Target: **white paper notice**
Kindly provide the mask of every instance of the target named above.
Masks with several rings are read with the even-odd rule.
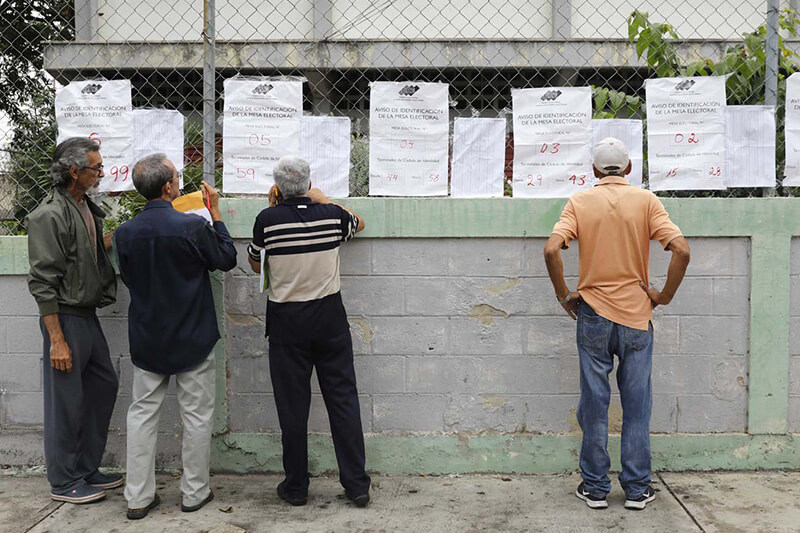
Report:
[[[726,187],[774,187],[776,183],[776,131],[774,106],[726,106],[726,150],[725,183]]]
[[[725,188],[725,108],[726,102],[725,77],[708,77],[647,79],[645,83],[647,112],[649,180],[650,190],[712,190]]]
[[[505,152],[506,120],[490,118],[455,118],[453,133],[451,196],[467,198],[474,197],[503,197]]]
[[[133,125],[131,95],[131,84],[129,80],[91,80],[72,82],[56,90],[55,106],[58,131],[57,144],[71,137],[87,137],[100,143],[100,150],[106,175],[100,182],[98,188],[100,192],[132,190],[131,170],[133,142]]]
[[[180,173],[184,167],[184,117],[179,111],[155,109],[135,109],[133,113],[134,135],[133,155],[131,163],[131,169],[138,160],[154,153],[164,153],[167,157],[176,167]]]
[[[591,120],[592,112],[591,87],[571,87],[563,88],[512,89],[514,141],[513,197],[568,197],[577,192],[591,187],[595,181],[592,171],[592,157],[591,153],[592,139]]]
[[[786,80],[785,131],[785,177],[782,183],[785,186],[800,186],[800,73],[794,73]]]
[[[369,194],[391,196],[447,196],[448,190],[449,113],[447,84],[419,82],[372,82],[370,94],[370,181]]]
[[[310,164],[312,186],[319,189],[329,197],[340,198],[349,197],[350,147],[351,120],[347,117],[303,116],[301,120],[300,141],[302,157]]]
[[[273,183],[273,168],[278,159],[285,155],[300,155],[300,120],[302,113],[302,81],[275,81],[244,79],[227,79],[224,83],[223,166],[223,188],[224,192],[267,194]]]
[[[641,120],[629,119],[601,119],[592,121],[593,137],[592,149],[599,141],[611,136],[623,142],[627,148],[632,165],[631,173],[625,177],[633,186],[641,188],[643,184],[643,124]]]

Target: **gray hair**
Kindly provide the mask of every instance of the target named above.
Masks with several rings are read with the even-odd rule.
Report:
[[[168,159],[164,153],[156,153],[145,157],[137,161],[133,168],[132,179],[134,186],[138,192],[148,200],[156,199],[162,195],[163,186],[173,178],[173,170],[163,162]]]
[[[54,152],[50,169],[50,173],[54,186],[67,186],[71,181],[71,176],[70,171],[72,167],[86,167],[89,162],[88,152],[99,152],[100,146],[97,142],[88,138],[80,137],[72,137],[58,144]]]
[[[310,167],[308,162],[296,156],[283,156],[276,164],[273,170],[273,178],[282,196],[286,199],[303,196],[308,192],[310,180]]]

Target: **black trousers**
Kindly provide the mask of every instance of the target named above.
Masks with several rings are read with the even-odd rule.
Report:
[[[110,421],[117,395],[118,379],[110,359],[108,346],[97,316],[85,317],[60,314],[59,319],[63,333],[72,355],[72,369],[69,373],[52,368],[50,361],[50,342],[49,335],[41,318],[40,323],[44,342],[43,359],[44,419],[44,446],[48,480],[54,491],[69,490],[98,469],[105,449]]]
[[[352,343],[350,331],[333,338],[298,345],[269,342],[269,358],[271,377],[282,434],[283,462],[286,478],[286,492],[291,496],[306,496],[309,484],[308,469],[307,426],[311,397],[310,379],[312,370],[315,366],[324,401],[328,412],[334,446],[340,474],[340,482],[347,492],[357,496],[369,491],[370,479],[365,470],[365,450],[354,367]]]

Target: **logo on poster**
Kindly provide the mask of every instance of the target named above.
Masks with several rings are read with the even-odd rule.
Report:
[[[271,91],[275,87],[271,84],[265,83],[255,87],[252,91],[252,94],[257,95],[265,95]]]
[[[420,89],[419,86],[415,85],[407,85],[400,90],[398,94],[402,96],[412,96]]]
[[[542,95],[541,100],[544,102],[551,102],[556,100],[562,93],[562,91],[558,90],[550,90],[546,92],[546,93]]]
[[[695,85],[696,81],[689,79],[687,79],[682,81],[677,84],[676,85],[674,89],[677,91],[686,91],[690,89]]]
[[[91,95],[97,94],[102,88],[102,84],[98,84],[94,83],[96,84],[91,84],[87,85],[81,90],[81,94],[86,95],[93,94]]]

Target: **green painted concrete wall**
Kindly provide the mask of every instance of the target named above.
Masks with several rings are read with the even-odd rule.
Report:
[[[791,237],[800,235],[800,199],[768,198],[760,199],[663,199],[665,207],[687,237],[746,237],[751,239],[751,273],[748,434],[654,435],[653,440],[654,468],[671,470],[708,469],[800,468],[800,438],[787,434],[789,362],[790,255]],[[576,469],[579,438],[573,435],[502,434],[474,436],[452,435],[370,435],[367,444],[369,469],[385,473],[508,472],[556,472]],[[355,210],[368,222],[363,237],[377,238],[498,237],[547,237],[566,201],[562,200],[490,199],[412,199],[354,198],[341,201]],[[228,433],[224,349],[221,342],[215,351],[218,359],[217,414],[215,419],[214,468],[221,471],[280,471],[280,437],[271,435]],[[222,211],[233,237],[250,238],[254,217],[265,205],[265,199],[223,199]],[[19,275],[27,272],[27,243],[25,237],[0,237],[0,275]],[[317,435],[310,438],[310,465],[314,473],[336,469],[329,436]],[[223,284],[220,277],[214,277],[215,301],[222,321]],[[618,456],[618,439],[611,437],[612,456]]]

